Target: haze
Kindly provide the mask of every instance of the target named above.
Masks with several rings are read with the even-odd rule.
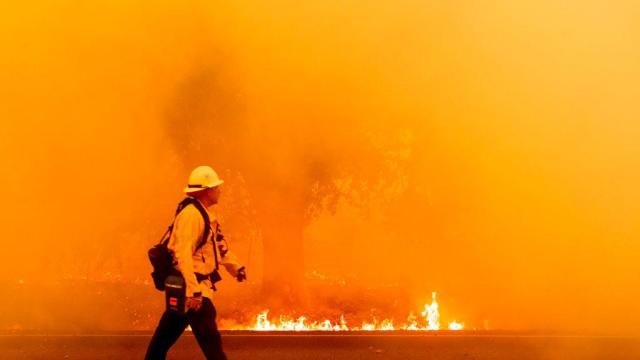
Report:
[[[224,228],[239,255],[248,261],[249,274],[275,302],[284,297],[291,309],[308,301],[310,282],[322,279],[360,287],[391,289],[417,310],[438,290],[444,312],[478,328],[563,330],[614,333],[638,333],[640,202],[640,87],[640,5],[631,1],[348,1],[161,2],[145,1],[36,1],[0,4],[0,88],[1,230],[0,283],[27,285],[38,300],[54,296],[39,285],[70,279],[138,285],[149,276],[146,251],[167,226],[191,168],[210,163],[226,181],[220,210]],[[43,317],[47,307],[19,303],[25,329],[38,325],[28,319]],[[55,311],[81,319],[85,305]],[[245,298],[250,292],[229,284],[229,292]],[[3,327],[16,327],[14,318],[4,313]],[[122,291],[104,296],[127,296]]]

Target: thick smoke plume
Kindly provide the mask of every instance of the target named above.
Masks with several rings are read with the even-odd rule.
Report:
[[[228,282],[220,290],[220,309],[230,317],[249,319],[260,308],[369,312],[377,306],[399,315],[418,310],[438,290],[443,312],[479,328],[636,332],[640,314],[637,310],[640,195],[639,90],[638,5],[628,2],[486,1],[482,2],[398,1],[237,2],[69,1],[6,2],[0,6],[0,84],[1,220],[0,285],[15,296],[1,296],[0,306],[17,310],[0,314],[1,329],[143,329],[152,327],[163,303],[148,285],[146,250],[167,226],[189,171],[199,164],[212,164],[226,180],[220,211],[225,231],[238,255],[246,260],[252,282],[246,287]],[[96,305],[105,310],[103,318],[86,316]]]

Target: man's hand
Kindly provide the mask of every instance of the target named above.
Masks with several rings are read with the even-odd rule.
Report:
[[[247,280],[246,270],[244,266],[243,266],[237,270],[237,273],[236,278],[238,282],[242,282],[246,280]]]
[[[203,300],[201,293],[197,293],[192,297],[186,297],[185,302],[186,311],[192,310],[198,312],[202,305],[202,298]]]

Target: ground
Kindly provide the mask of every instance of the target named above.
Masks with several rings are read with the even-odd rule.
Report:
[[[640,359],[640,337],[569,336],[520,334],[361,334],[269,334],[223,333],[223,340],[226,352],[230,360],[290,359],[303,360],[381,359],[424,360],[430,359],[447,360],[461,359],[466,360],[494,359],[507,360],[549,360],[572,359],[589,360],[593,359],[612,360]],[[0,336],[0,358],[8,360],[19,359],[113,359],[122,360],[143,358],[150,334],[132,334],[70,335],[17,335],[7,334]],[[168,359],[203,359],[193,335],[186,333],[171,350]]]

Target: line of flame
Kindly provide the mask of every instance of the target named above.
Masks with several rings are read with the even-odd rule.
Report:
[[[429,331],[440,330],[440,318],[438,304],[436,300],[436,292],[432,292],[432,304],[425,304],[424,311],[420,313],[425,318],[426,326],[419,326],[416,316],[410,314],[405,324],[397,327],[393,324],[393,320],[388,319],[378,322],[375,318],[373,322],[363,322],[359,327],[348,327],[343,314],[339,321],[334,323],[329,320],[307,322],[307,317],[301,316],[294,320],[294,319],[280,315],[279,321],[276,323],[269,320],[268,316],[269,310],[266,310],[257,315],[255,326],[249,330],[260,331],[392,331],[396,330],[419,331]],[[464,329],[464,324],[459,323],[454,320],[448,324],[448,329],[456,331]]]

